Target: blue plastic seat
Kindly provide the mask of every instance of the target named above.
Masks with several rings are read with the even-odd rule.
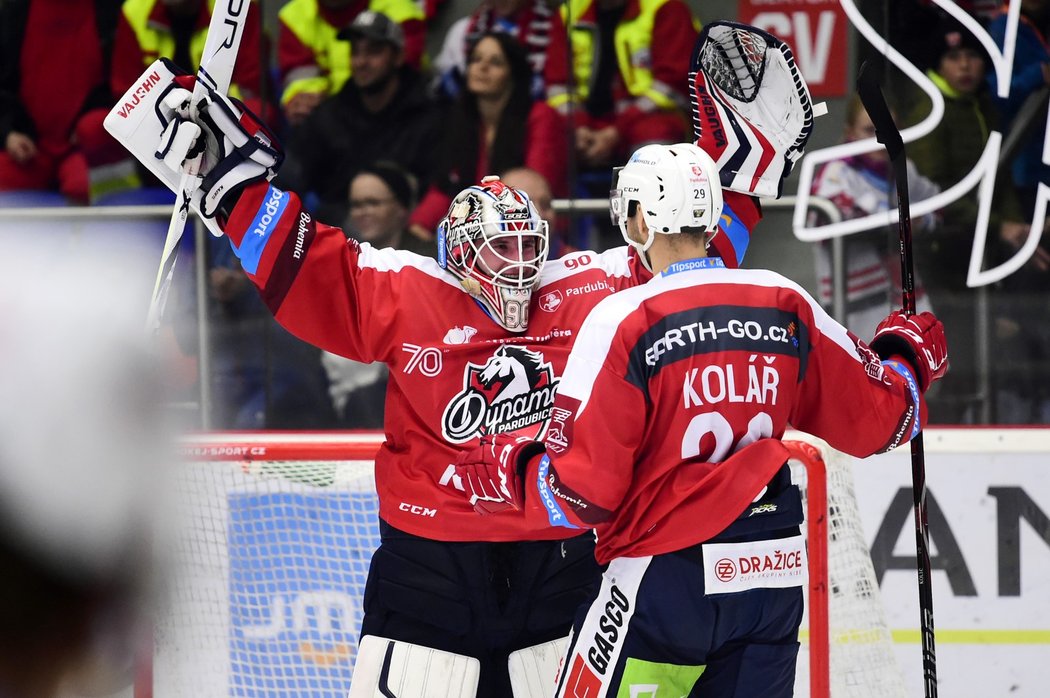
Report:
[[[69,200],[58,191],[44,190],[11,190],[7,191],[0,191],[0,208],[27,208],[69,206]]]

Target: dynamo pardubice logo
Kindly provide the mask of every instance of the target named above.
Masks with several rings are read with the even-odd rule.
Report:
[[[462,443],[484,435],[527,429],[535,426],[535,431],[526,435],[537,440],[543,438],[552,410],[557,384],[551,364],[545,361],[542,354],[519,346],[503,345],[482,365],[468,363],[464,374],[464,389],[452,399],[445,409],[442,418],[442,429],[445,439],[452,443]]]

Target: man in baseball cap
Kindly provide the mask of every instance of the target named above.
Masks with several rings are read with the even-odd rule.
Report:
[[[343,40],[348,40],[352,42],[362,39],[388,43],[400,50],[404,48],[405,39],[403,31],[400,25],[382,13],[367,10],[357,15],[351,24],[339,32],[338,37]]]

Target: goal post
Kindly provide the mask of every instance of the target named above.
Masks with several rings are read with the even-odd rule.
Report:
[[[903,698],[906,694],[902,674],[898,665],[882,599],[863,529],[854,488],[852,470],[856,459],[833,449],[824,441],[803,432],[791,431],[784,438],[791,455],[792,479],[802,490],[806,514],[806,530],[810,578],[806,593],[806,617],[801,634],[803,642],[797,667],[795,695],[816,698]]]
[[[373,473],[375,455],[384,436],[376,432],[263,432],[193,435],[180,446],[184,458],[171,492],[175,514],[166,592],[155,622],[151,687],[139,687],[135,695],[162,698],[191,695],[346,698],[357,647],[365,582],[371,555],[379,543],[378,510]],[[854,698],[904,696],[904,690],[860,521],[852,483],[852,459],[829,448],[826,443],[795,431],[787,436],[794,480],[802,487],[806,501],[810,575],[796,687],[796,696]]]
[[[373,475],[375,454],[383,438],[379,433],[218,433],[188,437],[181,446],[183,460],[171,491],[174,519],[167,589],[154,625],[152,697],[193,696],[346,697],[357,644],[365,582],[370,558],[379,541],[378,508]]]

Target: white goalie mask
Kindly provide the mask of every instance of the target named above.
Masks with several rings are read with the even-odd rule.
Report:
[[[690,143],[671,145],[646,145],[634,152],[625,167],[614,169],[613,188],[610,193],[610,213],[613,224],[618,226],[626,242],[638,250],[642,263],[651,271],[647,253],[657,234],[677,234],[685,229],[712,233],[707,244],[717,233],[723,206],[723,197],[717,165],[702,149]],[[628,237],[627,220],[634,212],[634,206],[639,207],[648,229],[647,239],[642,244]]]
[[[485,177],[480,185],[469,187],[456,196],[438,229],[438,262],[459,279],[464,289],[478,300],[499,325],[513,332],[526,331],[528,322],[528,308],[532,293],[549,252],[548,222],[541,220],[532,201],[525,192],[503,184],[497,177]]]

